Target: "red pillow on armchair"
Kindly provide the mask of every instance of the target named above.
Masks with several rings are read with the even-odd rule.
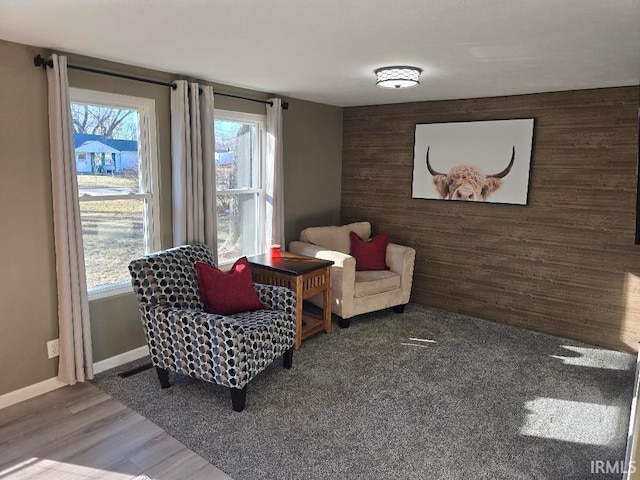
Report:
[[[228,272],[224,272],[213,266],[198,260],[195,264],[199,286],[206,312],[222,315],[231,315],[237,313],[267,308],[260,301],[253,286],[249,263],[245,256],[236,261]]]
[[[379,270],[388,270],[389,268],[386,264],[386,251],[390,238],[389,232],[383,232],[367,241],[362,239],[359,235],[354,232],[350,232],[350,255],[354,257],[356,261],[356,271]]]

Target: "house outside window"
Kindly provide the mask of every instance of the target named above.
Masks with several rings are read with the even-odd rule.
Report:
[[[128,264],[132,259],[160,249],[157,154],[155,124],[155,102],[151,99],[135,97],[71,88],[70,92],[79,199],[88,293],[91,299],[131,292]]]
[[[220,264],[229,263],[242,256],[249,256],[265,253],[265,247],[262,233],[265,222],[266,201],[264,177],[266,116],[219,110],[215,110],[215,153],[218,250],[218,259]]]

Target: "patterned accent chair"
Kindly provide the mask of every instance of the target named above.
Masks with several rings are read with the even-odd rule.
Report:
[[[150,352],[152,363],[156,368],[162,389],[169,387],[169,370],[230,388],[233,409],[238,412],[244,409],[248,382],[277,358],[283,356],[284,368],[291,368],[295,333],[296,298],[292,291],[284,287],[254,284],[260,300],[268,309],[225,316],[205,312],[198,285],[195,267],[196,260],[214,264],[212,252],[207,246],[196,244],[173,248],[134,260],[129,265],[133,288],[137,296],[144,331]]]

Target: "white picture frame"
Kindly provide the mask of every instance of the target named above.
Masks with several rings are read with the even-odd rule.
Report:
[[[533,134],[534,118],[519,119],[419,124],[415,125],[412,198],[423,199],[456,200],[523,205],[527,205]]]

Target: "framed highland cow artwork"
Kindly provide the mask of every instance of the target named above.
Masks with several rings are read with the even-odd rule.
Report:
[[[451,200],[527,205],[534,118],[523,119],[422,124],[415,126],[413,183],[412,198]]]

